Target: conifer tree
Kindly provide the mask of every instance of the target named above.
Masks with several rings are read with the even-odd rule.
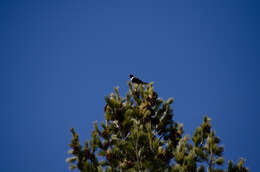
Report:
[[[70,145],[71,149],[69,152],[72,156],[66,159],[70,165],[70,169],[77,169],[83,172],[100,172],[104,171],[109,172],[131,171],[146,172],[159,171],[176,172],[246,172],[250,171],[244,166],[244,159],[242,159],[236,164],[229,160],[227,169],[223,168],[224,161],[223,154],[224,148],[220,143],[220,139],[212,128],[209,117],[205,116],[201,124],[195,131],[191,138],[184,134],[183,125],[175,121],[173,111],[171,107],[173,99],[164,100],[160,98],[153,88],[153,83],[146,85],[138,84],[133,84],[128,82],[129,90],[125,97],[120,97],[118,88],[114,89],[115,93],[111,93],[109,97],[105,96],[106,105],[104,109],[105,117],[105,121],[101,123],[100,129],[97,123],[94,123],[94,129],[92,132],[90,140],[81,145],[79,141],[79,137],[72,127],[71,131],[73,135]]]

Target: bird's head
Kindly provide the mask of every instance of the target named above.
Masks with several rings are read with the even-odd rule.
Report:
[[[130,79],[134,77],[131,73],[130,76],[129,74]]]

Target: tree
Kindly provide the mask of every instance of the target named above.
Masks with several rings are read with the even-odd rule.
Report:
[[[109,97],[105,96],[106,105],[104,109],[105,115],[105,122],[101,122],[101,130],[95,122],[94,129],[91,135],[90,141],[86,141],[83,147],[80,143],[78,135],[73,128],[71,130],[73,137],[70,144],[71,150],[68,152],[73,156],[66,159],[70,165],[70,169],[78,169],[82,172],[98,172],[105,171],[109,172],[120,171],[136,171],[140,172],[149,171],[190,172],[202,172],[206,171],[211,172],[248,172],[249,170],[244,165],[244,160],[242,159],[236,164],[229,160],[227,170],[223,169],[224,159],[222,156],[224,149],[220,144],[220,139],[212,128],[209,117],[205,116],[201,124],[195,131],[192,137],[184,136],[183,125],[176,122],[173,118],[173,111],[171,107],[174,99],[171,98],[166,101],[160,98],[153,88],[153,83],[146,85],[138,84],[133,84],[128,82],[129,90],[125,97],[120,97],[118,88],[114,89],[115,93],[111,93]]]

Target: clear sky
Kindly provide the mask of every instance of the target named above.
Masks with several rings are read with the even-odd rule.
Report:
[[[0,141],[1,150],[0,163],[0,171],[7,172],[55,172],[68,171],[68,166],[65,161],[71,137],[70,128],[74,127],[79,132],[81,143],[89,139],[93,121],[101,122],[104,118],[103,109],[105,104],[104,97],[112,92],[114,86],[120,86],[121,96],[126,94],[128,76],[131,72],[147,82],[154,81],[156,92],[165,99],[171,97],[175,98],[174,110],[175,114],[175,120],[184,124],[185,134],[190,134],[201,123],[203,115],[207,114],[212,120],[213,126],[225,147],[224,158],[238,160],[240,156],[245,157],[252,172],[257,171],[259,164],[260,145],[259,122],[259,90],[260,86],[259,75],[260,71],[259,34],[259,5],[256,1],[244,0],[218,0],[212,1],[206,0],[198,1],[164,0],[158,1],[144,0],[37,0],[0,0],[0,112],[1,116],[0,125],[1,134]]]

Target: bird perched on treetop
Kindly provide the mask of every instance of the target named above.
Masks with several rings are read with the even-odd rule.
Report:
[[[132,83],[139,84],[149,84],[145,82],[144,82],[138,78],[133,76],[131,73],[129,76],[132,82]]]

